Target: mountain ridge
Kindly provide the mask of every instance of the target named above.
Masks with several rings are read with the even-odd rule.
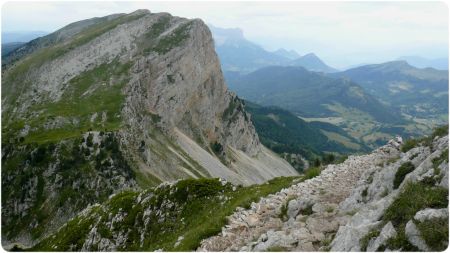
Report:
[[[316,54],[312,53],[309,53],[296,59],[291,62],[290,65],[303,67],[311,71],[321,72],[330,73],[334,72],[338,72],[338,70],[331,67],[325,64]]]
[[[287,50],[283,48],[281,48],[277,50],[272,53],[288,58],[292,60],[294,60],[301,57],[295,50]]]
[[[405,61],[393,61],[380,64],[374,64],[362,66],[341,72],[329,74],[339,78],[348,78],[358,83],[371,94],[379,99],[396,107],[403,113],[414,117],[427,118],[437,118],[444,114],[448,114],[448,71],[429,68],[417,68],[412,66]]]
[[[167,13],[151,13],[147,10],[139,10],[129,14],[117,14],[73,23],[54,33],[32,41],[10,54],[3,73],[2,88],[2,169],[2,221],[3,243],[12,242],[33,245],[85,207],[105,200],[110,195],[126,189],[140,189],[168,181],[190,178],[222,177],[237,184],[261,183],[277,176],[293,176],[298,174],[288,163],[260,144],[258,136],[241,100],[226,88],[209,28],[200,20],[175,17]]]
[[[448,58],[433,58],[435,59],[426,58],[418,56],[402,56],[397,59],[398,60],[405,60],[410,64],[418,68],[425,68],[429,67],[441,70],[448,70],[449,64]]]
[[[302,66],[312,71],[327,72],[335,72],[336,70],[327,65],[315,55],[312,53],[302,56],[293,50],[288,51],[282,48],[274,52],[270,52],[253,42],[246,39],[242,30],[238,28],[221,28],[209,25],[212,31],[213,36],[215,40],[215,47],[221,62],[222,68],[225,72],[239,72],[246,74],[261,68],[269,66],[287,66],[291,65],[298,66]]]
[[[301,67],[290,67],[274,66],[261,69],[239,78],[239,80],[235,80],[228,85],[244,98],[262,105],[276,105],[300,115],[307,113],[308,116],[334,116],[333,112],[325,107],[317,108],[316,104],[318,103],[313,96],[313,94],[323,94],[324,98],[327,102],[320,102],[320,104],[339,102],[357,108],[356,104],[373,102],[377,104],[370,107],[376,112],[376,108],[384,108],[382,105],[375,101],[372,97],[367,95],[363,91],[358,85],[347,80],[330,78],[323,74],[308,71]],[[304,106],[287,105],[288,101],[284,95],[284,102],[277,104],[274,100],[280,90],[293,94],[292,92],[301,88],[302,93],[296,94],[302,97],[296,96],[295,100],[301,100]],[[373,116],[382,120],[385,116],[387,121],[395,121],[395,117],[388,113],[385,112],[373,114]],[[351,100],[334,100],[340,98],[337,94],[345,95]],[[323,93],[327,90],[334,88],[332,93]],[[323,89],[322,85],[326,85],[327,89]],[[306,88],[310,89],[305,93]],[[312,86],[311,82],[316,84]]]

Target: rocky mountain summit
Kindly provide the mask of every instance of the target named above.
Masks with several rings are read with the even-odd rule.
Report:
[[[128,189],[140,189],[158,185],[163,182],[189,178],[222,177],[233,183],[246,185],[264,182],[277,176],[292,176],[298,174],[288,163],[261,145],[244,105],[238,97],[227,89],[214,48],[214,43],[208,27],[199,19],[188,20],[165,13],[151,13],[145,9],[128,14],[118,14],[76,22],[46,36],[33,40],[9,53],[3,61],[2,88],[2,244],[18,242],[28,246],[35,243],[89,205],[105,201],[109,195]]]
[[[351,156],[343,163],[336,165],[328,165],[319,176],[292,186],[252,204],[249,209],[237,209],[219,235],[203,240],[198,250],[203,251],[361,251],[393,250],[408,251],[442,251],[448,246],[448,136],[434,138],[427,146],[421,145],[403,153],[400,149],[403,143],[401,139],[394,140],[367,155],[359,156]]]

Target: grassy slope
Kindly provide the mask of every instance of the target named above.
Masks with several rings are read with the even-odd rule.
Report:
[[[25,231],[30,232],[33,238],[37,239],[50,228],[50,224],[59,215],[69,215],[78,212],[90,204],[108,199],[107,197],[121,187],[125,187],[125,182],[121,182],[121,178],[128,182],[136,177],[135,173],[128,164],[119,148],[119,143],[114,133],[104,133],[99,144],[90,144],[89,138],[76,138],[62,142],[53,142],[42,144],[3,144],[2,172],[2,237],[12,238]],[[19,214],[13,211],[16,204],[27,206]],[[29,229],[31,223],[36,225]]]
[[[49,47],[45,47],[32,53],[32,54],[25,57],[12,67],[7,69],[4,75],[4,80],[2,80],[2,100],[6,98],[11,105],[16,102],[22,91],[26,89],[30,83],[29,81],[25,80],[27,76],[27,72],[42,65],[42,63],[51,61],[67,53],[73,49],[80,46],[113,29],[121,24],[135,20],[144,16],[143,15],[126,15],[112,20],[101,22],[88,28],[77,34],[67,43],[58,43]]]
[[[85,140],[80,136],[89,129],[117,130],[121,119],[115,116],[120,113],[123,100],[121,89],[125,81],[123,77],[131,65],[114,62],[109,65],[105,64],[83,73],[69,82],[61,100],[54,102],[45,102],[32,106],[24,117],[7,122],[3,120],[2,133],[2,211],[2,235],[11,238],[30,231],[32,238],[37,239],[47,231],[57,215],[69,215],[96,201],[102,201],[122,185],[110,175],[112,168],[116,175],[121,175],[126,179],[134,178],[134,174],[120,152],[113,133],[110,133],[111,138],[105,138],[105,145],[86,148],[79,147]],[[92,27],[81,33],[67,45],[59,45],[38,50],[17,63],[14,67],[8,69],[2,82],[3,96],[7,95],[11,104],[19,94],[22,79],[27,71],[45,62],[49,61],[111,29],[121,23],[129,20],[118,19]],[[55,119],[62,120],[63,124],[53,129],[46,129],[43,125],[54,121]],[[31,129],[25,138],[19,137],[19,133],[27,123]],[[12,211],[15,202],[26,206],[19,214]],[[15,118],[10,112],[2,111],[2,119]],[[90,118],[96,111],[99,115],[97,120],[91,122]],[[101,112],[106,113],[107,119],[101,123]],[[93,185],[88,180],[96,180],[97,184]],[[109,84],[110,77],[117,78]],[[31,223],[35,224],[30,230],[29,226]],[[98,155],[92,154],[99,151]]]
[[[236,188],[228,183],[224,185],[218,179],[181,180],[173,186],[163,186],[147,190],[143,192],[124,192],[115,196],[100,206],[94,207],[86,216],[80,215],[69,222],[54,235],[43,241],[33,248],[33,250],[68,250],[70,245],[74,245],[73,250],[80,250],[94,220],[100,220],[97,229],[103,238],[113,239],[116,234],[128,232],[126,241],[118,250],[141,250],[150,251],[158,249],[181,251],[191,251],[196,249],[202,239],[217,234],[226,223],[226,216],[231,215],[238,206],[248,208],[252,202],[257,201],[260,197],[277,192],[295,182],[299,182],[301,178],[282,178],[274,179],[264,184]],[[120,208],[124,215],[123,221],[119,223],[111,230],[106,225],[109,213],[113,216],[118,213]],[[175,243],[180,236],[185,237],[176,247]],[[145,217],[143,212],[152,210],[151,215]],[[145,238],[142,243],[139,236],[142,232]],[[96,244],[89,250],[97,250]],[[148,218],[148,226],[143,226]]]

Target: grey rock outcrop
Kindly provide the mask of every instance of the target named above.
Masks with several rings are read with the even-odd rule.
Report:
[[[427,245],[425,241],[421,238],[420,232],[412,220],[410,220],[406,225],[405,230],[405,234],[408,240],[412,245],[416,246],[419,250],[424,251],[430,251],[430,249]]]
[[[367,247],[367,251],[370,252],[374,252],[378,250],[382,245],[385,245],[386,241],[391,238],[396,237],[397,233],[393,225],[392,226],[392,222],[388,222],[383,228],[381,231],[379,236],[374,239],[370,240]]]
[[[383,222],[382,217],[386,210],[395,200],[403,190],[408,183],[421,181],[425,179],[430,172],[434,175],[433,168],[433,160],[443,154],[448,147],[448,135],[435,140],[430,147],[419,146],[410,150],[406,153],[399,154],[398,160],[386,166],[377,168],[373,171],[368,171],[362,177],[350,196],[344,201],[340,205],[341,210],[349,211],[353,208],[357,211],[345,226],[340,227],[331,245],[331,250],[336,251],[357,251],[361,250],[360,240],[372,230],[378,228]],[[409,161],[415,165],[415,169],[410,173],[406,175],[398,189],[393,189],[392,185],[398,168],[404,163]],[[415,225],[411,223],[409,226],[409,232],[410,236],[418,246],[419,245],[424,249],[422,241],[417,239],[418,234]],[[443,168],[436,177],[441,177],[448,172],[448,166],[442,166],[449,163],[445,161],[438,167]],[[428,215],[440,213],[445,211],[430,211],[419,213],[418,218]]]
[[[263,198],[257,203],[253,203],[249,210],[240,209],[230,216],[228,224],[224,227],[219,235],[203,240],[198,250],[203,251],[264,251],[279,248],[288,251],[313,251],[329,249],[329,245],[340,226],[345,225],[351,217],[351,213],[340,209],[339,203],[345,200],[352,192],[353,187],[359,180],[361,175],[377,167],[377,164],[384,163],[400,154],[398,146],[391,143],[376,150],[370,154],[361,156],[350,156],[345,162],[335,165],[329,165],[316,177],[297,184],[282,190],[276,194]],[[286,220],[281,217],[281,210],[284,205],[286,209]],[[250,219],[252,225],[248,226]]]
[[[420,222],[423,222],[427,220],[443,218],[448,218],[449,213],[448,208],[438,209],[427,208],[416,213],[414,217],[414,219]]]
[[[430,250],[413,221],[408,222],[405,228],[398,229],[396,223],[384,220],[383,215],[404,189],[408,183],[420,180],[429,180],[425,176],[430,170],[434,172],[436,185],[429,187],[439,187],[442,177],[448,173],[447,160],[439,163],[440,170],[433,170],[438,157],[443,157],[448,147],[448,136],[438,138],[429,146],[419,146],[405,153],[400,152],[401,138],[392,141],[368,155],[360,156],[351,156],[343,163],[336,165],[328,165],[318,177],[297,184],[252,204],[250,210],[240,209],[229,217],[229,221],[219,235],[203,240],[198,250],[203,251],[265,251],[275,249],[289,251],[352,251],[403,250],[399,248],[389,248],[389,241],[396,238],[401,233],[405,233],[412,246],[422,250]],[[441,209],[425,209],[418,212],[413,218],[418,221],[448,217],[448,208]],[[408,162],[414,163],[415,169],[404,177],[403,181],[396,190],[393,186],[393,181],[400,166]],[[367,245],[361,245],[363,237]]]

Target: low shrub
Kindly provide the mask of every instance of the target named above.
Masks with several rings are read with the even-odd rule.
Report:
[[[322,170],[318,167],[312,167],[314,168],[309,168],[309,169],[305,171],[305,177],[304,175],[305,180],[308,179],[310,179],[320,175],[321,171]]]
[[[419,229],[421,237],[422,237],[430,248],[434,251],[443,251],[448,247],[449,229],[448,230],[449,223],[448,218],[435,218],[435,219],[424,221],[426,222],[416,223],[418,229]]]
[[[299,213],[303,215],[309,215],[313,214],[312,205],[310,205],[305,208],[301,210],[300,211]]]
[[[403,181],[407,174],[411,173],[415,168],[413,164],[410,162],[405,162],[399,167],[395,175],[394,182],[394,189],[397,189]]]
[[[433,139],[437,136],[442,137],[448,135],[448,130],[449,126],[447,125],[445,125],[434,129],[433,134],[432,132],[431,138]]]
[[[390,238],[386,241],[386,247],[392,250],[392,249],[410,252],[417,252],[420,250],[419,249],[410,243],[405,234],[404,225],[403,227],[397,228],[397,236]],[[379,247],[381,248],[377,249],[378,251],[382,251],[385,247]]]
[[[405,141],[401,147],[401,151],[404,152],[406,152],[414,148],[419,145],[421,140],[419,139],[409,139]]]
[[[402,152],[406,152],[417,146],[422,145],[427,146],[431,146],[432,142],[436,136],[441,137],[448,135],[448,125],[445,125],[440,127],[435,128],[433,132],[430,136],[422,138],[410,139],[406,140],[402,146],[401,149]]]
[[[441,187],[433,187],[419,182],[414,183],[408,183],[396,199],[387,209],[383,217],[383,220],[390,221],[395,225],[405,224],[419,211],[426,208],[444,208],[448,206],[448,189]]]
[[[397,231],[397,236],[389,239],[386,245],[390,250],[414,251],[418,251],[418,248],[410,244],[405,234],[405,226],[408,221],[412,219],[417,212],[426,208],[443,208],[448,206],[448,190],[442,187],[430,186],[417,181],[416,183],[408,183],[404,189],[394,201],[387,209],[383,216],[384,223],[391,221]],[[427,228],[423,231],[428,231]],[[434,239],[429,239],[434,241]]]

